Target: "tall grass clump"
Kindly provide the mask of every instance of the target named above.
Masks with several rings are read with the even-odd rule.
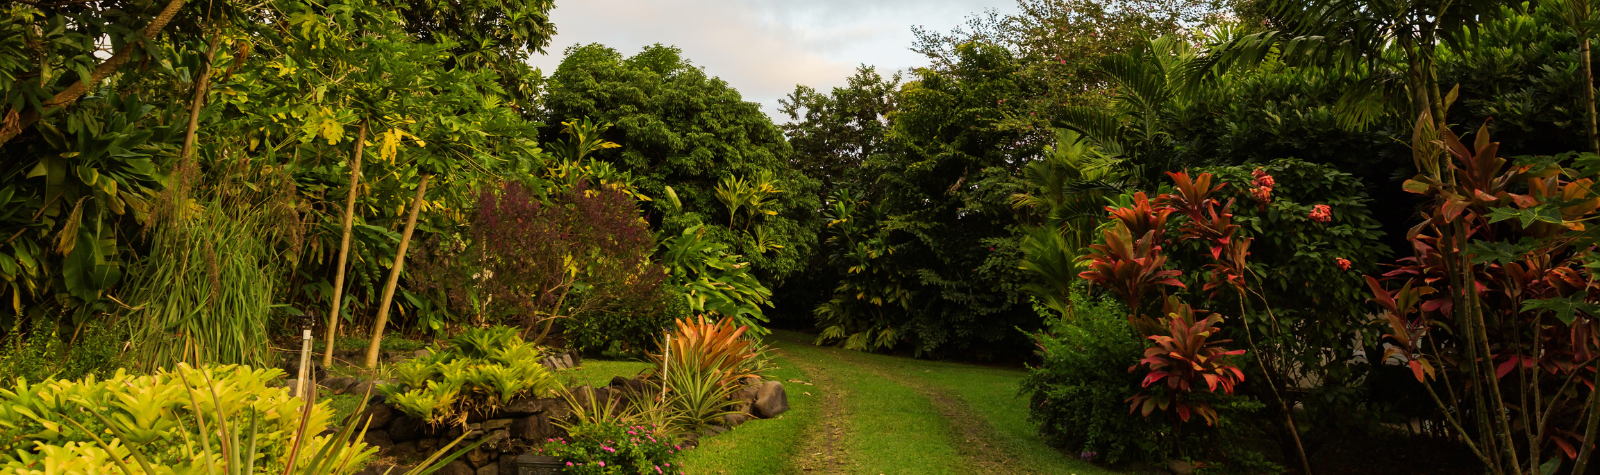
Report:
[[[243,364],[259,366],[271,363],[269,319],[275,296],[299,246],[298,220],[292,207],[293,186],[279,174],[230,171],[216,173],[229,179],[192,191],[208,199],[191,200],[181,194],[163,197],[168,203],[154,215],[149,228],[151,248],[138,265],[126,299],[133,322],[132,362],[145,369],[170,368],[181,361],[196,366],[208,364]],[[260,186],[243,186],[242,180],[261,177]],[[276,192],[261,193],[275,182],[286,184]]]

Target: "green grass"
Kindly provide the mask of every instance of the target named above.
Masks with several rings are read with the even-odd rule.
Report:
[[[880,474],[963,474],[977,471],[962,454],[957,428],[939,412],[937,405],[914,386],[933,389],[963,402],[976,419],[984,422],[993,442],[1012,463],[1008,468],[1020,472],[1073,475],[1099,475],[1116,473],[1069,457],[1041,442],[1028,418],[1027,401],[1016,394],[1025,371],[919,360],[809,346],[809,337],[779,331],[775,344],[788,358],[798,359],[825,372],[837,389],[844,391],[847,428],[840,441],[847,463],[840,470],[845,473]],[[750,422],[731,432],[703,440],[700,448],[685,453],[682,460],[688,473],[723,474],[801,473],[794,462],[805,455],[797,453],[820,414],[821,387],[786,382],[791,379],[813,381],[790,361],[780,357],[774,376],[785,382],[792,409],[781,419]]]
[[[609,385],[614,376],[619,376],[630,378],[636,376],[643,370],[652,366],[650,363],[631,361],[612,361],[584,359],[580,368],[558,371],[557,378],[569,387],[584,385],[599,387]]]

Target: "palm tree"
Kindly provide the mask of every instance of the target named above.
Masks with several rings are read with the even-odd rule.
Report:
[[[1038,275],[1042,279],[1027,284],[1026,289],[1047,307],[1066,315],[1070,313],[1070,285],[1077,280],[1078,267],[1076,261],[1093,241],[1098,221],[1107,198],[1130,188],[1121,162],[1106,156],[1093,147],[1082,135],[1072,130],[1060,129],[1055,131],[1056,145],[1046,147],[1044,159],[1028,164],[1023,170],[1023,179],[1029,192],[1013,195],[1013,206],[1019,209],[1031,209],[1041,217],[1042,225],[1028,228],[1021,244],[1025,256],[1020,267]]]

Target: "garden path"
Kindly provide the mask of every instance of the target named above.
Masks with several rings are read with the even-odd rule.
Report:
[[[784,380],[792,408],[779,419],[751,422],[731,432],[704,440],[700,448],[686,453],[685,466],[692,474],[790,473],[795,474],[918,474],[1037,474],[1092,475],[1112,473],[1067,456],[1041,443],[1027,417],[1027,400],[1016,393],[1025,371],[901,358],[810,345],[811,336],[780,331],[770,339],[778,368],[772,378]]]

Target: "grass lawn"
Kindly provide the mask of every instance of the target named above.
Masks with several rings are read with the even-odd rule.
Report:
[[[830,471],[867,474],[1031,473],[1077,475],[1112,474],[1116,473],[1073,458],[1041,442],[1028,418],[1027,401],[1016,394],[1025,371],[910,359],[811,346],[809,336],[779,331],[773,343],[781,355],[774,376],[784,381],[792,409],[780,419],[752,422],[726,434],[704,440],[701,448],[686,453],[683,460],[688,474],[803,473],[801,466],[810,454],[799,450],[816,449],[816,424],[823,418],[839,418],[844,428],[833,442],[844,463]],[[818,406],[824,392],[839,391],[844,403],[831,410]],[[982,452],[963,436],[975,431],[984,435],[990,448]],[[955,420],[946,416],[952,404],[965,414]],[[816,383],[813,387],[788,381],[792,379]],[[944,407],[928,394],[942,395]],[[958,424],[984,426],[962,428]],[[822,375],[806,373],[805,367]],[[974,461],[988,456],[987,462]]]

